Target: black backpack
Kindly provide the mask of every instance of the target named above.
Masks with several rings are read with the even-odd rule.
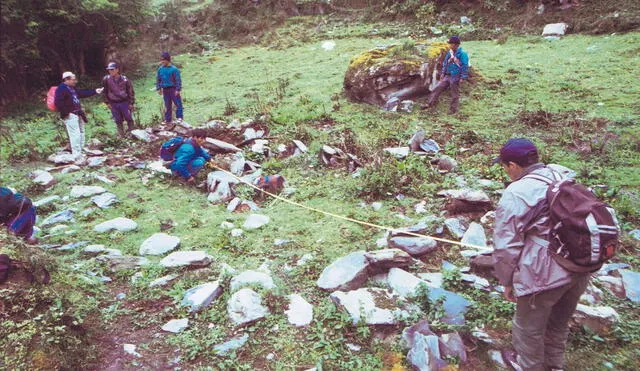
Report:
[[[620,229],[613,208],[600,200],[587,188],[571,179],[557,181],[535,174],[527,174],[525,178],[537,179],[549,185],[546,195],[548,203],[550,217],[549,247],[555,260],[566,269],[572,272],[593,272],[601,268],[602,264],[614,256],[618,247],[618,241]]]

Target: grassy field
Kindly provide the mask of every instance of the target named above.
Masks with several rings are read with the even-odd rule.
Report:
[[[381,44],[401,43],[404,39],[338,38],[334,50],[325,51],[317,41],[286,48],[249,47],[219,50],[209,55],[178,55],[173,58],[183,73],[185,120],[196,126],[215,118],[227,121],[259,118],[267,124],[276,144],[301,138],[310,148],[309,155],[285,159],[268,159],[262,164],[268,173],[281,173],[296,190],[292,200],[332,212],[392,227],[410,226],[423,217],[413,212],[413,205],[424,199],[431,215],[441,216],[443,201],[434,196],[438,190],[455,187],[456,178],[506,180],[499,168],[488,163],[506,138],[528,136],[540,146],[544,160],[574,168],[584,184],[597,185],[602,197],[617,207],[625,232],[640,227],[640,84],[635,77],[640,74],[640,33],[603,36],[572,35],[556,42],[534,37],[510,37],[505,42],[475,41],[463,43],[476,74],[462,89],[461,110],[455,117],[446,115],[448,99],[444,94],[437,112],[389,113],[374,107],[346,101],[341,89],[346,68],[352,56]],[[7,368],[30,368],[47,358],[51,364],[100,368],[105,362],[108,333],[136,341],[146,358],[126,361],[122,367],[166,367],[166,361],[180,355],[183,368],[294,369],[319,365],[327,369],[390,369],[403,366],[403,354],[395,339],[365,326],[353,327],[314,284],[322,269],[336,258],[356,250],[371,250],[383,232],[314,214],[279,201],[267,201],[260,212],[272,218],[268,226],[235,238],[218,226],[225,220],[240,226],[247,215],[227,213],[225,207],[208,205],[205,194],[159,176],[145,180],[140,171],[102,168],[55,176],[60,181],[48,192],[30,184],[25,174],[44,165],[43,160],[67,139],[56,117],[37,101],[17,108],[1,121],[0,183],[22,190],[33,199],[55,194],[65,197],[73,184],[102,185],[90,176],[91,172],[110,174],[117,182],[106,187],[122,201],[115,207],[77,218],[73,233],[52,236],[46,243],[88,240],[135,256],[142,241],[158,230],[161,221],[169,218],[177,224],[169,233],[180,237],[183,250],[206,250],[216,258],[210,269],[187,272],[169,289],[147,289],[148,282],[168,273],[156,267],[142,269],[142,278],[130,285],[131,272],[115,276],[77,251],[58,253],[29,250],[9,237],[0,236],[2,250],[53,268],[53,284],[44,292],[32,288],[23,299],[10,292],[15,314],[30,307],[45,320],[36,320],[32,315],[0,319],[0,331],[15,334],[0,340]],[[255,269],[266,261],[270,265],[279,288],[267,298],[274,315],[246,329],[251,335],[248,345],[231,357],[216,357],[210,348],[236,334],[226,315],[227,292],[208,310],[192,315],[190,329],[178,335],[152,336],[165,321],[187,315],[178,305],[185,290],[219,274],[221,262],[240,270]],[[575,328],[568,355],[570,370],[606,368],[605,361],[617,369],[638,368],[640,333],[640,314],[637,307],[609,295],[604,302],[616,308],[624,320],[605,338]],[[381,153],[383,147],[404,145],[417,129],[423,129],[460,163],[456,173],[443,175],[431,170],[424,160],[413,156],[401,162]],[[462,292],[477,302],[465,327],[457,329],[466,334],[474,326],[485,326],[506,339],[513,306],[465,287]],[[109,149],[141,154],[147,149],[115,139],[115,126],[97,97],[83,101],[89,115],[88,138],[99,138]],[[154,90],[155,62],[147,65],[148,74],[135,80],[138,122],[145,127],[161,122],[161,101]],[[351,150],[367,164],[358,179],[345,171],[324,169],[316,155],[324,143]],[[281,309],[290,293],[299,293],[316,306],[314,324],[300,331],[288,325]],[[95,235],[90,230],[97,222],[124,215],[137,221],[140,227],[136,232]],[[426,261],[430,269],[438,270],[443,259],[465,266],[457,247],[443,247]],[[638,243],[625,237],[621,260],[638,267]],[[91,204],[87,198],[41,209],[41,215],[71,207],[83,210]],[[115,282],[104,285],[81,278],[87,270],[110,276]],[[287,272],[284,268],[309,252],[315,257],[309,264]],[[482,347],[474,353],[477,369],[491,369]],[[359,353],[347,349],[345,342],[363,346]],[[376,212],[366,202],[381,201],[383,208]],[[272,244],[279,237],[294,242],[277,247]],[[127,292],[125,300],[114,299],[119,292]],[[74,326],[88,329],[88,335],[74,330]],[[81,88],[93,86],[88,81],[80,81]],[[264,359],[270,353],[276,354],[273,362]],[[404,214],[414,222],[396,217]],[[34,302],[48,303],[37,308]]]

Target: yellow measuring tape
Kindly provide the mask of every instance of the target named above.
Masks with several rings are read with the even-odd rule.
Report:
[[[332,213],[322,210],[304,205],[287,199],[275,194],[266,191],[255,185],[250,183],[230,172],[210,163],[210,166],[222,172],[247,185],[274,198],[298,207],[336,218],[371,227],[392,232],[396,232],[416,237],[426,238],[430,238],[437,241],[450,244],[457,245],[464,247],[468,247],[479,250],[482,252],[491,252],[493,249],[482,246],[432,236],[412,232],[371,223]]]

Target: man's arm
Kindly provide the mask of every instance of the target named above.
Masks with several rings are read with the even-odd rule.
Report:
[[[496,210],[496,215],[493,238],[494,244],[494,274],[504,286],[512,286],[513,280],[513,275],[518,263],[524,244],[524,232],[525,224],[523,218],[530,211],[525,202],[511,192],[505,190]]]
[[[110,103],[108,97],[108,90],[109,92],[108,85],[108,80],[107,82],[108,76],[105,76],[102,81],[103,93],[104,93],[103,100],[105,104],[109,105]]]
[[[462,52],[460,58],[459,57],[461,72],[461,77],[464,81],[468,79],[469,59],[468,55],[466,52]]]
[[[127,79],[127,91],[129,99],[129,103],[132,107],[135,103],[135,94],[132,82],[130,81],[132,80]]]
[[[179,69],[176,66],[175,71],[175,76],[174,74],[175,80],[176,91],[181,91],[181,86],[182,88],[181,81],[181,77]]]

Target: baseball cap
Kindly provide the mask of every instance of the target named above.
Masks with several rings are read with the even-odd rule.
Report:
[[[516,163],[524,161],[532,154],[538,154],[537,146],[529,140],[524,138],[511,138],[500,148],[500,155],[493,160],[492,163],[516,162]]]
[[[171,56],[169,52],[162,52],[160,58],[160,59],[169,61],[171,60]]]
[[[460,38],[457,36],[451,36],[448,41],[448,43],[455,44],[460,44],[461,42]]]
[[[115,69],[119,69],[119,65],[115,62],[110,62],[107,67],[106,69],[109,70]]]
[[[75,74],[71,73],[73,72],[67,71],[62,74],[62,80],[64,80],[70,77],[75,77]]]

